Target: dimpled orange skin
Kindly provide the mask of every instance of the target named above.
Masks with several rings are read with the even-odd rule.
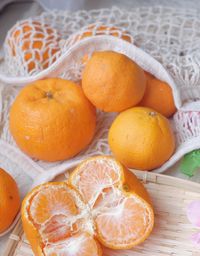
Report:
[[[131,59],[124,55],[116,52],[110,51],[105,51],[101,52],[95,52],[87,63],[85,68],[83,72],[82,81],[82,86],[85,94],[92,103],[98,108],[106,112],[119,112],[131,107],[139,103],[143,96],[145,91],[146,85],[146,77],[143,70],[134,62]]]
[[[144,96],[139,105],[142,106],[151,108],[160,113],[166,117],[169,117],[173,115],[176,111],[176,109],[173,97],[172,90],[168,84],[158,79],[146,72],[147,80],[147,84]]]
[[[63,79],[54,78],[37,81],[23,88],[17,97],[10,110],[10,130],[18,146],[28,155],[37,159],[53,162],[54,161],[64,160],[72,157],[78,153],[90,143],[94,135],[96,123],[96,111],[95,109],[85,96],[81,88],[74,83]]]
[[[109,133],[108,139],[110,147],[113,153],[118,160],[126,166],[132,168],[142,170],[151,170],[159,167],[163,164],[170,158],[173,153],[175,149],[175,138],[171,128],[169,122],[165,117],[151,109],[142,107],[136,107],[127,110],[119,114],[114,121],[111,126]]]
[[[20,208],[20,200],[19,191],[16,183],[14,179],[6,172],[2,169],[0,167],[0,233],[1,233],[7,230],[14,220]]]

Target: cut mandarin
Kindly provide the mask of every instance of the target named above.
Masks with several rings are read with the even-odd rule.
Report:
[[[81,164],[74,170],[70,176],[68,184],[64,182],[54,182],[41,185],[28,194],[23,203],[22,212],[22,219],[24,230],[34,252],[38,256],[98,256],[102,255],[101,247],[99,243],[109,248],[116,249],[128,249],[142,242],[148,237],[152,230],[154,222],[154,216],[152,206],[147,192],[136,176],[131,173],[120,164],[110,157],[99,156],[88,159]]]
[[[130,248],[144,241],[149,235],[153,227],[154,219],[153,211],[149,197],[147,192],[135,175],[123,167],[120,163],[109,157],[99,157],[91,158],[85,161],[71,174],[69,182],[73,186],[79,191],[85,203],[89,205],[96,228],[96,235],[99,241],[106,247],[114,249],[125,249]]]
[[[90,212],[82,200],[78,192],[64,182],[53,182],[38,186],[29,193],[23,201],[22,210],[22,219],[24,230],[33,250],[34,254],[38,256],[44,255],[47,256],[80,256],[78,255],[87,256],[101,256],[101,249],[98,243],[93,236],[94,233],[93,222],[90,216]]]

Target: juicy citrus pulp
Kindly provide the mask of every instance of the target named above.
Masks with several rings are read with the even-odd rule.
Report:
[[[131,178],[127,179],[131,172],[124,168],[115,160],[109,157],[96,157],[84,161],[71,175],[70,180],[70,184],[76,188],[80,193],[85,203],[89,205],[96,228],[97,237],[101,243],[110,248],[119,249],[126,248],[130,248],[144,240],[148,236],[152,229],[153,225],[153,213],[148,195],[139,181],[135,177],[133,173]]]
[[[85,161],[72,172],[68,184],[64,182],[50,183],[44,184],[36,188],[28,194],[23,203],[22,212],[22,219],[25,232],[28,239],[29,240],[36,255],[55,256],[95,256],[101,255],[101,250],[98,241],[105,246],[115,249],[130,248],[144,241],[149,235],[153,227],[154,220],[153,211],[147,192],[137,178],[113,159],[109,157],[95,157]]]

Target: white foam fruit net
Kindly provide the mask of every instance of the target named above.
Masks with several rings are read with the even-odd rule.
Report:
[[[0,155],[5,156],[20,164],[20,168],[26,172],[30,177],[38,183],[52,179],[55,175],[76,164],[82,159],[92,155],[103,154],[111,154],[107,141],[107,133],[111,123],[116,114],[98,112],[97,128],[95,138],[88,148],[72,159],[65,161],[53,163],[48,163],[29,158],[18,149],[10,134],[8,125],[9,115],[9,109],[14,99],[22,86],[36,79],[56,76],[77,81],[81,79],[81,72],[85,64],[83,58],[96,50],[114,50],[125,54],[134,60],[144,69],[152,73],[158,78],[167,82],[172,88],[175,101],[178,111],[171,120],[176,138],[176,152],[165,164],[155,171],[162,172],[172,165],[186,153],[199,147],[200,143],[200,55],[199,51],[200,39],[200,19],[197,11],[157,7],[151,8],[140,8],[129,10],[122,10],[115,7],[111,9],[103,9],[87,11],[79,11],[74,13],[53,11],[17,24],[14,31],[9,31],[6,41],[5,50],[5,57],[0,66],[0,98]],[[24,37],[26,39],[30,32],[32,37],[24,43],[20,40]],[[22,30],[18,30],[19,24],[22,24]],[[41,31],[41,23],[43,28]]]

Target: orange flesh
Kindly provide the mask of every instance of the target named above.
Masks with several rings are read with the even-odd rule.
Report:
[[[138,243],[148,236],[153,226],[153,213],[151,208],[148,203],[134,193],[126,193],[123,189],[125,182],[125,176],[122,169],[120,169],[118,164],[109,158],[100,159],[97,157],[94,161],[90,160],[79,167],[72,173],[70,181],[72,185],[76,187],[76,189],[80,191],[84,201],[90,205],[92,214],[97,228],[97,236],[101,242],[103,244],[108,247],[118,249],[129,248]]]
[[[110,208],[106,211],[98,215],[95,220],[97,227],[98,233],[106,243],[113,247],[115,246],[119,247],[120,246],[124,247],[128,246],[133,243],[137,242],[148,230],[149,221],[146,216],[150,215],[146,209],[146,205],[142,205],[141,202],[133,197],[125,198],[117,205]]]
[[[38,233],[41,237],[41,247],[44,256],[102,256],[100,246],[93,236],[106,247],[116,249],[130,248],[143,241],[148,237],[153,227],[153,211],[150,205],[142,198],[133,192],[128,192],[123,190],[123,186],[125,177],[123,167],[111,158],[105,157],[98,158],[86,161],[73,172],[69,180],[70,186],[63,183],[50,183],[45,185],[41,185],[40,189],[32,197],[26,210],[29,218],[37,229]],[[21,213],[24,214],[24,205]],[[136,180],[135,186],[140,181]],[[80,191],[80,195],[76,192]]]
[[[81,168],[78,174],[78,181],[72,184],[76,186],[86,202],[90,202],[95,196],[97,197],[101,194],[104,189],[110,187],[118,182],[119,182],[119,175],[115,168],[108,164],[108,165],[104,164],[104,166],[99,165],[98,161],[90,162],[87,163],[81,171]]]
[[[44,250],[46,256],[98,256],[99,251],[99,247],[95,241],[91,236],[86,233],[76,234],[73,238],[69,238],[63,241],[63,243],[57,244],[52,246],[51,244],[45,247]]]
[[[30,216],[34,219],[35,223],[40,224],[41,224],[50,219],[52,216],[61,215],[67,216],[72,215],[77,213],[77,210],[74,202],[73,199],[67,191],[63,188],[61,188],[57,189],[57,188],[53,189],[53,192],[51,187],[46,187],[48,188],[44,189],[40,192],[34,196],[34,200],[32,200],[32,203],[30,207]]]
[[[80,255],[85,256],[90,255],[95,256],[101,255],[101,251],[99,245],[93,238],[92,234],[89,233],[89,228],[84,227],[84,217],[82,212],[84,208],[84,204],[79,202],[77,192],[70,188],[64,183],[58,183],[54,186],[52,182],[50,186],[46,186],[38,191],[30,198],[28,208],[27,206],[27,211],[29,218],[37,229],[42,239],[41,243],[42,251],[45,256],[50,256],[54,255],[59,256],[78,256]],[[86,254],[89,247],[92,253],[93,254]],[[87,212],[86,214],[86,220],[87,218]]]

